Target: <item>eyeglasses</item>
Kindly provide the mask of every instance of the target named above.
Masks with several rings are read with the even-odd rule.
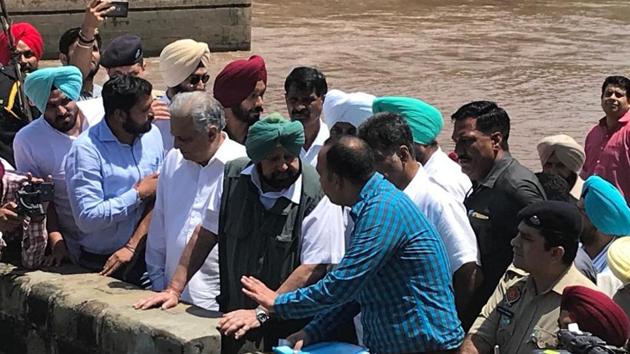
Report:
[[[196,86],[200,81],[204,84],[205,84],[209,81],[210,77],[210,75],[206,74],[202,75],[193,75],[189,76],[188,81],[189,85],[194,86]]]

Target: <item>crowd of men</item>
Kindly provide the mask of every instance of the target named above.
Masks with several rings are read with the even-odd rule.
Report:
[[[464,104],[452,114],[454,152],[443,151],[437,139],[445,124],[441,111],[418,98],[329,91],[325,75],[315,67],[296,67],[284,80],[287,114],[264,112],[267,72],[263,58],[256,55],[229,63],[213,78],[208,70],[211,56],[208,44],[185,38],[166,45],[160,56],[159,71],[167,87],[158,92],[145,78],[142,39],[130,33],[113,39],[104,47],[97,29],[112,4],[95,0],[87,9],[82,26],[67,30],[58,41],[61,66],[37,69],[44,49],[40,35],[32,25],[21,22],[10,27],[17,44],[17,63],[26,77],[22,86],[31,105],[32,121],[6,96],[0,122],[0,145],[2,188],[0,215],[0,250],[18,249],[23,267],[38,268],[66,262],[155,291],[133,305],[136,309],[171,308],[181,301],[221,313],[222,353],[270,349],[285,337],[296,348],[331,340],[359,343],[375,353],[527,353],[559,347],[558,329],[575,326],[622,349],[630,336],[630,152],[630,78],[610,75],[602,85],[601,102],[604,115],[587,135],[584,148],[567,134],[544,137],[537,146],[542,172],[534,173],[509,154],[510,116],[493,101],[477,101]],[[54,183],[54,197],[43,215],[26,215],[18,206],[16,189],[44,183]],[[0,35],[0,64],[12,66],[6,38]],[[106,68],[109,79],[100,87],[93,79],[101,66]],[[15,91],[16,80],[9,78],[6,93]]]

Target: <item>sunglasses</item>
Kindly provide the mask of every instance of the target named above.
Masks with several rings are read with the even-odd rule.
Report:
[[[210,75],[206,74],[204,75],[191,75],[188,80],[188,83],[192,86],[196,86],[200,81],[205,84],[209,81],[210,77]]]

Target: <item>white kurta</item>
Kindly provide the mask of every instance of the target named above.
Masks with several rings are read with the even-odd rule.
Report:
[[[24,173],[30,172],[34,176],[44,178],[52,176],[55,188],[54,195],[55,208],[63,236],[70,252],[73,257],[78,254],[78,244],[76,240],[79,234],[78,228],[74,220],[70,204],[65,178],[65,161],[72,144],[77,138],[61,132],[54,128],[41,116],[22,129],[17,133],[13,143],[16,171]],[[83,111],[81,103],[86,101],[77,103],[84,117],[83,131],[102,120],[103,116],[98,112]]]
[[[456,200],[453,196],[446,192],[430,178],[421,166],[416,175],[404,191],[414,202],[431,223],[435,226],[436,230],[443,240],[449,260],[452,273],[458,270],[462,265],[472,262],[480,263],[480,257],[474,232],[471,226],[463,203]]]
[[[330,136],[329,129],[326,124],[320,121],[320,128],[316,137],[314,141],[308,150],[301,149],[300,156],[301,160],[306,163],[310,164],[311,166],[316,167],[318,154],[325,142]]]
[[[423,166],[427,174],[432,177],[433,180],[445,190],[455,197],[457,201],[464,203],[463,202],[467,194],[473,186],[468,176],[463,173],[459,165],[448,157],[448,155],[439,148]]]
[[[246,156],[245,147],[231,140],[223,133],[225,140],[206,166],[186,160],[178,149],[173,149],[167,154],[158,182],[157,196],[147,240],[146,260],[148,272],[152,282],[153,291],[161,291],[168,285],[175,271],[181,255],[195,227],[201,223],[209,198],[218,188],[222,188],[225,163],[234,159]],[[206,309],[218,311],[216,300],[220,288],[219,283],[218,246],[214,248],[199,271],[193,276],[182,294],[182,300]]]
[[[342,258],[345,252],[344,219],[342,208],[331,203],[328,198],[324,197],[313,210],[304,219],[302,223],[302,242],[300,258],[302,264],[337,264]],[[265,208],[270,209],[279,198],[283,197],[299,204],[303,180],[301,175],[291,186],[281,191],[263,193],[258,172],[253,164],[241,171],[242,175],[250,175],[253,183],[258,188],[261,202]],[[218,225],[222,190],[222,186],[215,191],[215,195],[210,198],[202,226],[213,233],[218,233]]]

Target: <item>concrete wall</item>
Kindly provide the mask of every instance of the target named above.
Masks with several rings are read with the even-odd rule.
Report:
[[[52,272],[35,271],[27,272],[5,263],[0,263],[0,353],[11,354],[43,354],[132,353],[137,354],[150,353],[191,354],[220,353],[220,336],[216,328],[218,314],[181,304],[170,310],[136,311],[130,305],[151,293],[114,279],[93,274],[81,274],[79,269],[73,266],[58,267]]]
[[[212,51],[250,50],[251,40],[251,0],[130,0],[128,18],[107,19],[100,31],[106,44],[112,38],[125,33],[135,33],[142,37],[145,50],[145,57],[157,56],[165,45],[177,39],[190,38],[208,43]],[[43,34],[45,41],[45,59],[57,58],[59,38],[67,29],[81,25],[85,10],[85,0],[6,0],[8,12],[15,22],[26,21],[31,23]]]

